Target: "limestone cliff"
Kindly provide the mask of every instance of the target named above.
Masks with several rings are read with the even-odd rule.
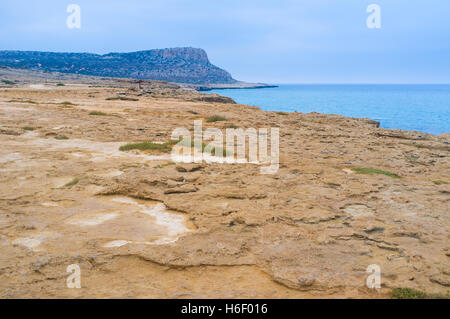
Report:
[[[207,54],[203,49],[191,48],[171,48],[124,53],[111,53],[103,55],[87,53],[64,53],[29,51],[0,51],[0,65],[57,72],[114,77],[123,77],[141,79],[163,80],[173,82],[199,84],[212,84],[216,83],[227,84],[238,82],[227,72],[210,63]]]

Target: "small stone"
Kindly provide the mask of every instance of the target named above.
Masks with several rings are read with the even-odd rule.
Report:
[[[315,283],[315,279],[314,278],[304,277],[298,277],[297,280],[297,284],[301,287],[310,287]]]

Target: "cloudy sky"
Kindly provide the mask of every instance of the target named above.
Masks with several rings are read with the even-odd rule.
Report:
[[[450,83],[450,1],[444,0],[223,0],[44,0],[37,1],[20,0],[2,0],[0,4],[0,50],[34,50],[45,51],[109,53],[184,46],[199,47],[206,50],[212,62],[232,73],[238,80],[274,83]],[[68,5],[73,3],[81,6],[81,29],[69,29],[66,24]],[[370,4],[378,4],[381,9],[381,29],[369,29],[365,23],[369,15],[366,10]]]

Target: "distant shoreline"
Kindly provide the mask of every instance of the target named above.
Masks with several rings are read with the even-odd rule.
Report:
[[[221,90],[225,90],[244,89],[261,89],[272,88],[276,88],[280,86],[274,85],[261,85],[259,86],[240,87],[226,87],[208,88],[198,90],[200,91],[204,91]]]
[[[278,86],[279,85],[274,85],[262,83],[256,83],[236,82],[238,83],[224,84],[180,84],[180,85],[192,88],[200,92],[216,90],[235,89],[254,89],[273,88],[277,88]]]
[[[314,112],[326,114],[336,114],[356,118],[369,118],[379,122],[382,128],[408,130],[437,135],[450,133],[450,127],[444,119],[448,118],[448,104],[450,100],[450,92],[447,84],[429,85],[366,85],[340,85],[280,84],[277,89],[254,92],[250,90],[213,90],[213,92],[231,98],[239,104],[255,106],[267,111],[284,112],[293,112],[298,111],[304,113]],[[425,108],[430,112],[421,112]]]

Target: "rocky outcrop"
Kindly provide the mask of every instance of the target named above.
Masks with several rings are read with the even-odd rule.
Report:
[[[382,129],[369,120],[315,113],[268,112],[240,104],[194,101],[203,94],[172,84],[147,80],[139,90],[136,84],[122,79],[100,81],[95,84],[89,79],[66,82],[64,87],[41,81],[27,82],[22,76],[6,78],[7,70],[0,70],[0,78],[20,81],[13,87],[0,89],[0,164],[1,168],[0,199],[0,298],[249,298],[373,298],[388,297],[392,288],[411,288],[447,296],[450,282],[449,264],[450,248],[448,244],[450,179],[449,134],[437,136],[414,132]],[[174,163],[166,147],[123,151],[119,148],[129,143],[169,144],[174,129],[184,127],[193,134],[193,120],[202,120],[204,129],[249,128],[279,127],[280,136],[280,168],[275,174],[263,175],[258,164]],[[67,289],[67,266],[78,264],[82,272],[81,289]],[[381,270],[381,288],[376,291],[367,288],[368,265],[378,265]],[[208,122],[208,117],[222,116],[224,121]]]
[[[215,83],[228,84],[237,82],[228,72],[211,64],[205,51],[197,48],[171,48],[124,53],[111,53],[103,55],[86,53],[63,53],[28,51],[0,51],[0,65],[46,71],[113,77],[124,77],[128,78],[160,80],[183,83],[204,84],[211,84]]]

